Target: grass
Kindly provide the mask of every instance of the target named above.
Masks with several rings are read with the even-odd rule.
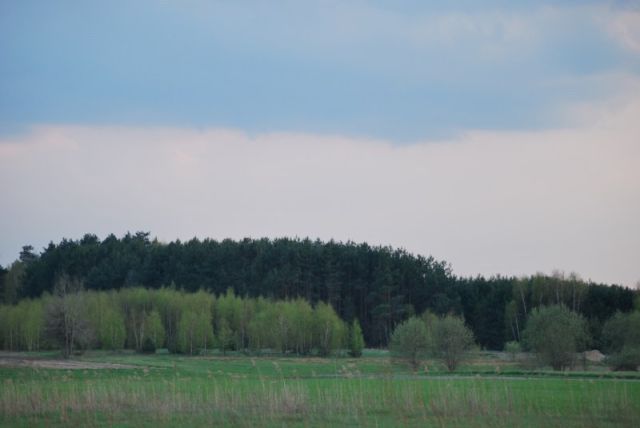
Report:
[[[148,356],[129,353],[114,354],[95,352],[82,357],[82,361],[123,363],[137,368],[62,370],[26,368],[0,368],[0,426],[199,426],[223,425],[244,426],[398,426],[637,426],[640,422],[640,382],[634,373],[630,379],[617,379],[607,372],[590,371],[586,373],[557,374],[541,371],[533,374],[488,356],[478,355],[453,376],[446,374],[436,362],[427,362],[428,372],[413,373],[403,366],[390,363],[385,353],[367,352],[362,359],[334,359],[227,356],[188,357],[163,354]]]

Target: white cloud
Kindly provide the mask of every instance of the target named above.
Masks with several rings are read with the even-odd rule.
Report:
[[[636,54],[640,53],[640,11],[631,9],[633,10],[623,10],[616,13],[608,22],[608,27],[611,33],[619,42],[623,46]]]

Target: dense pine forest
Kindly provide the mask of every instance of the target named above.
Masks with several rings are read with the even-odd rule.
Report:
[[[150,237],[149,233],[138,232],[121,238],[111,235],[102,241],[94,235],[87,234],[80,240],[63,240],[59,244],[51,243],[40,253],[26,245],[15,262],[5,268],[0,267],[1,303],[10,304],[51,293],[61,277],[71,278],[88,291],[120,290],[141,287],[152,289],[168,288],[187,293],[202,290],[221,296],[231,291],[237,296],[278,300],[304,299],[315,307],[320,302],[329,304],[346,323],[359,322],[368,347],[386,346],[394,327],[411,316],[428,310],[439,315],[450,314],[462,316],[481,347],[501,350],[506,342],[520,339],[529,313],[536,307],[549,304],[562,304],[587,318],[594,347],[599,347],[603,323],[617,312],[627,312],[633,309],[637,292],[621,286],[585,282],[576,275],[553,274],[524,277],[461,278],[455,275],[447,262],[408,253],[404,250],[362,244],[300,239],[189,240],[164,243]]]

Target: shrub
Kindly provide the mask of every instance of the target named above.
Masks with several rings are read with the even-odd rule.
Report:
[[[604,324],[602,336],[606,352],[620,352],[625,345],[640,345],[640,311],[629,313],[617,313]]]
[[[575,362],[576,352],[583,351],[588,341],[586,323],[583,317],[563,306],[553,305],[534,309],[529,316],[526,329],[523,333],[524,340],[530,349],[535,352],[538,358],[542,363],[550,365],[555,370],[561,370],[572,367]]]
[[[618,371],[637,371],[640,364],[640,346],[624,346],[619,352],[607,358],[607,361],[613,370]]]
[[[429,339],[427,329],[423,321],[415,317],[411,317],[406,321],[398,325],[392,333],[390,344],[390,351],[393,358],[403,360],[409,363],[414,370],[418,368],[422,360],[428,351],[429,345]]]
[[[517,358],[517,354],[521,352],[521,347],[519,342],[515,341],[510,341],[505,344],[505,348],[504,349],[507,354],[508,354],[511,361],[515,361]]]
[[[361,328],[359,323],[357,319],[354,319],[352,324],[349,329],[349,344],[348,342],[349,350],[349,355],[352,357],[359,357],[362,355],[362,351],[364,347],[364,340]]]
[[[449,371],[454,371],[462,360],[466,351],[474,344],[473,334],[470,329],[466,327],[462,319],[451,315],[446,316],[438,319],[432,324],[433,345],[433,349],[435,356],[443,360]]]
[[[152,354],[156,352],[156,346],[154,342],[151,338],[147,336],[143,341],[141,349],[141,352],[147,354]]]
[[[603,328],[603,338],[606,351],[611,354],[607,360],[608,364],[615,370],[636,370],[640,364],[640,312],[636,312],[624,314],[620,312],[616,314],[606,322]]]

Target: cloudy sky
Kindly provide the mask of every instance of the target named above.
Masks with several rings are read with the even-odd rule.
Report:
[[[176,239],[295,236],[390,245],[449,261],[457,275],[528,274],[553,270],[576,271],[585,279],[631,285],[640,279],[640,8],[631,1],[482,2],[380,1],[260,2],[238,1],[56,1],[0,1],[0,264],[10,264],[25,243],[40,249],[49,242],[95,232],[99,236],[144,230],[164,241]]]

